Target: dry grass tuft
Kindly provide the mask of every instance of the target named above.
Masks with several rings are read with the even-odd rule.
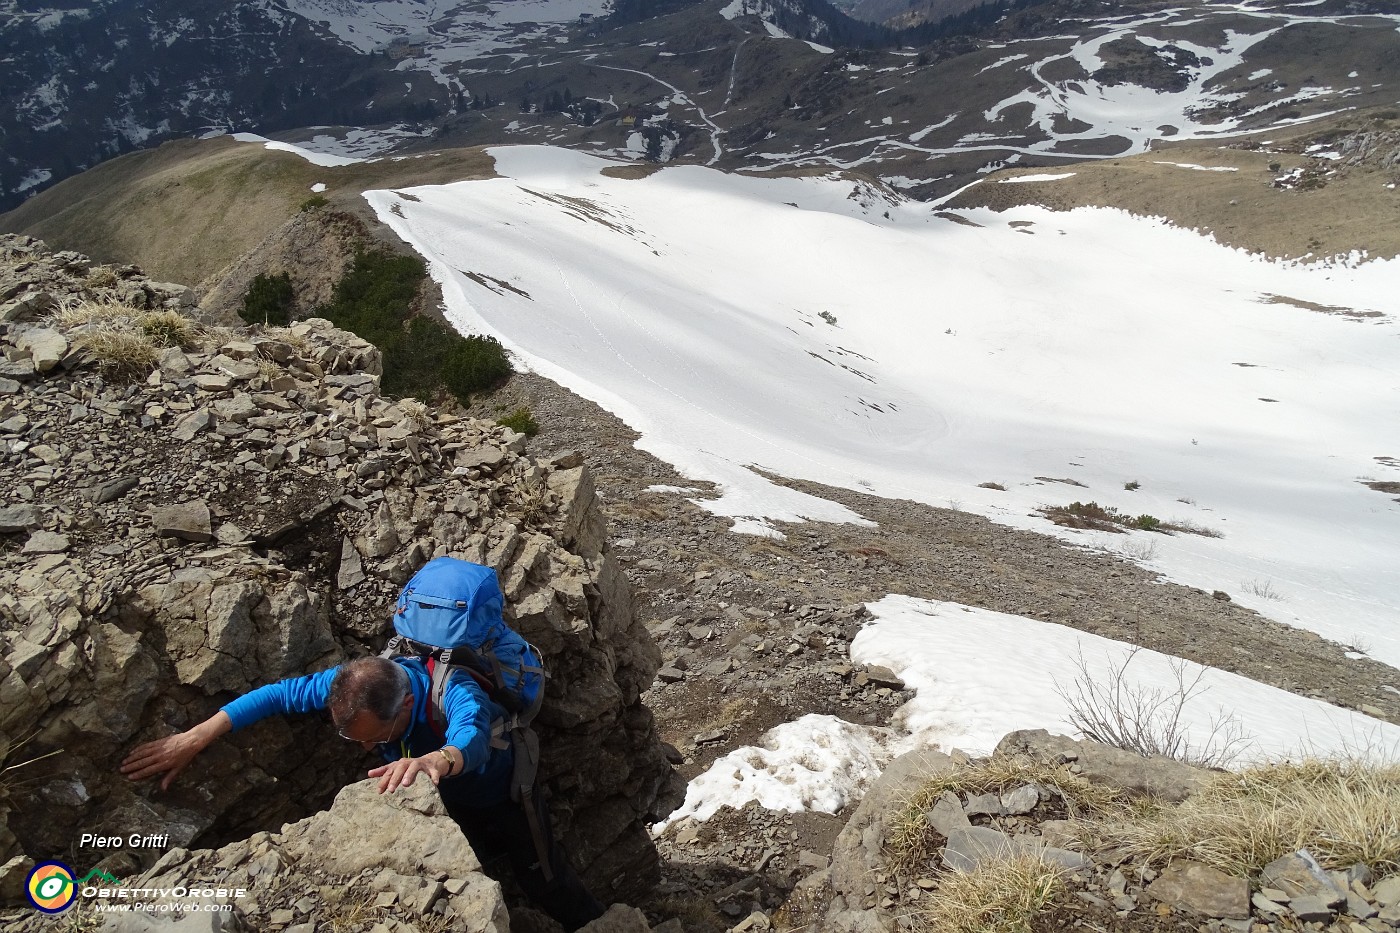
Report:
[[[145,312],[137,318],[137,323],[143,333],[159,346],[187,348],[194,346],[196,338],[196,327],[190,319],[175,311],[167,310]]]
[[[416,398],[406,398],[398,400],[395,404],[403,416],[407,420],[420,430],[430,427],[434,422],[433,411],[428,405]]]
[[[1177,806],[1120,809],[1081,822],[1081,838],[1089,848],[1110,848],[1143,864],[1162,864],[1176,856],[1189,857],[1236,875],[1250,875],[1278,857],[1306,846],[1326,868],[1341,868],[1360,862],[1382,875],[1400,870],[1400,765],[1309,759],[1254,767],[1235,774],[1220,774],[1206,789]]]
[[[262,336],[291,346],[301,357],[308,357],[312,348],[309,340],[302,334],[295,332],[291,327],[277,326],[262,327]]]
[[[948,872],[940,875],[938,887],[924,901],[928,906],[915,915],[916,929],[946,933],[1029,933],[1036,915],[1059,896],[1067,891],[1067,872],[1063,867],[1047,861],[1039,850],[1033,850],[1006,858],[989,862],[970,872]]]
[[[141,379],[154,368],[162,350],[171,347],[189,348],[196,345],[199,331],[192,321],[175,311],[138,309],[113,301],[83,301],[59,309],[49,318],[52,324],[67,334],[74,345],[91,353],[105,377],[123,381]]]
[[[143,377],[153,369],[160,355],[159,349],[150,338],[139,332],[111,326],[89,327],[74,338],[74,343],[92,354],[104,376],[119,381],[134,381]]]
[[[114,286],[118,283],[119,279],[114,268],[109,265],[99,265],[89,269],[85,282],[89,288],[109,288]]]
[[[946,790],[961,795],[1006,792],[1027,784],[1035,784],[1058,791],[1071,815],[1110,810],[1121,797],[1120,791],[1088,781],[1064,768],[1021,757],[1006,756],[990,758],[935,775],[908,799],[891,822],[886,854],[888,862],[895,875],[912,876],[923,873],[944,840],[927,823],[924,816]]]

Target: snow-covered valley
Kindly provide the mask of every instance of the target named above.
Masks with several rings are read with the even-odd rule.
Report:
[[[1229,594],[1267,617],[1313,631],[1391,666],[1400,664],[1399,506],[1384,484],[1397,480],[1400,425],[1395,422],[1400,264],[1349,257],[1309,264],[1265,261],[1164,223],[1102,209],[944,212],[845,176],[753,179],[690,166],[624,179],[601,159],[548,148],[493,149],[500,179],[366,194],[381,218],[428,259],[459,330],[495,334],[529,367],[611,410],[643,435],[638,445],[724,494],[701,505],[734,520],[734,532],[776,536],[778,521],[865,521],[848,508],[770,482],[759,471],[970,511],[1141,561],[1167,579]],[[1105,670],[1115,647],[1045,623],[898,601],[873,607],[881,620],[855,646],[860,659],[893,666],[923,691],[902,719],[924,740],[986,752],[1015,717],[1026,727],[1066,728],[1054,687],[1074,644]],[[1396,745],[1400,731],[1375,719],[1226,676],[1199,703],[1199,726],[1221,708],[1235,711],[1254,738],[1255,755]],[[1045,661],[1018,666],[1016,709],[983,709],[970,720],[956,710],[1009,675],[951,661],[931,627],[931,619],[974,656],[1011,639]],[[888,757],[898,737],[851,735],[842,725],[808,720],[770,735],[772,748],[856,744],[832,760]],[[1127,516],[1131,529],[1100,532],[1052,525],[1042,509],[1092,501]],[[742,779],[695,792],[690,809],[762,793]],[[1145,683],[1161,683],[1171,669],[1161,660],[1134,668]],[[840,781],[821,769],[810,779],[827,788]],[[1177,527],[1167,535],[1142,515]]]

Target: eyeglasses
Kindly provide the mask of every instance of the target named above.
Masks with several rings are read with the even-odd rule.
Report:
[[[362,744],[366,743],[376,745],[389,743],[398,733],[398,725],[403,713],[402,707],[390,722],[388,733],[383,738],[375,740],[368,740],[354,737],[347,734],[345,730],[348,725],[337,729],[337,734],[343,739]]]

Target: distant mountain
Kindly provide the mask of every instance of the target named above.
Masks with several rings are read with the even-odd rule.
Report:
[[[0,11],[0,206],[11,206],[34,190],[111,157],[173,137],[255,128],[264,132],[314,124],[430,119],[441,110],[432,100],[433,81],[424,74],[399,72],[388,55],[367,56],[338,42],[303,17],[292,15],[269,0],[103,0],[78,7],[9,2]]]
[[[851,1],[841,7],[853,18],[894,27],[913,26],[926,22],[936,22],[950,16],[956,15],[995,0],[857,0]]]
[[[1272,126],[1289,126],[1343,110],[1395,107],[1400,85],[1400,15],[1384,0],[1305,0],[1259,4],[1145,0],[997,0],[950,12],[972,0],[919,0],[900,15],[913,25],[900,30],[854,18],[827,0],[453,0],[434,5],[412,0],[101,1],[72,11],[0,0],[0,207],[13,207],[31,194],[105,158],[167,139],[246,129],[344,156],[506,143],[547,143],[625,159],[765,170],[857,169],[918,197],[937,196],[1004,165],[1048,165],[1141,152],[1168,140],[1229,139]]]

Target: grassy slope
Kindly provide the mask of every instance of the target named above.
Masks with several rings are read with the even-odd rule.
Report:
[[[1374,259],[1400,256],[1400,189],[1385,188],[1395,177],[1367,167],[1351,167],[1318,190],[1288,190],[1271,187],[1270,163],[1279,162],[1282,172],[1317,162],[1298,153],[1308,140],[1332,128],[1318,124],[1293,130],[1292,140],[1279,132],[1269,133],[1273,145],[1262,151],[1223,148],[1219,143],[1197,142],[1168,146],[1134,157],[998,173],[949,202],[948,208],[983,206],[1002,209],[1019,204],[1041,204],[1060,211],[1082,206],[1114,207],[1141,215],[1163,216],[1175,224],[1211,234],[1221,243],[1276,257],[1327,256],[1365,249]],[[998,179],[1031,174],[1062,174],[1072,172],[1074,177],[1057,181],[999,184]],[[1188,170],[1161,162],[1237,168],[1234,172]],[[1364,122],[1356,120],[1346,125],[1358,129]],[[1396,121],[1382,121],[1388,129]]]
[[[359,192],[374,187],[401,187],[491,176],[493,169],[490,157],[478,150],[448,150],[425,156],[328,168],[312,165],[298,156],[222,138],[204,141],[182,140],[113,160],[56,185],[0,218],[0,231],[21,232],[43,238],[54,249],[75,249],[103,262],[139,262],[152,277],[193,285],[224,268],[285,223],[311,194],[310,186],[320,181],[329,186],[326,195],[337,207],[363,214],[366,208]]]

